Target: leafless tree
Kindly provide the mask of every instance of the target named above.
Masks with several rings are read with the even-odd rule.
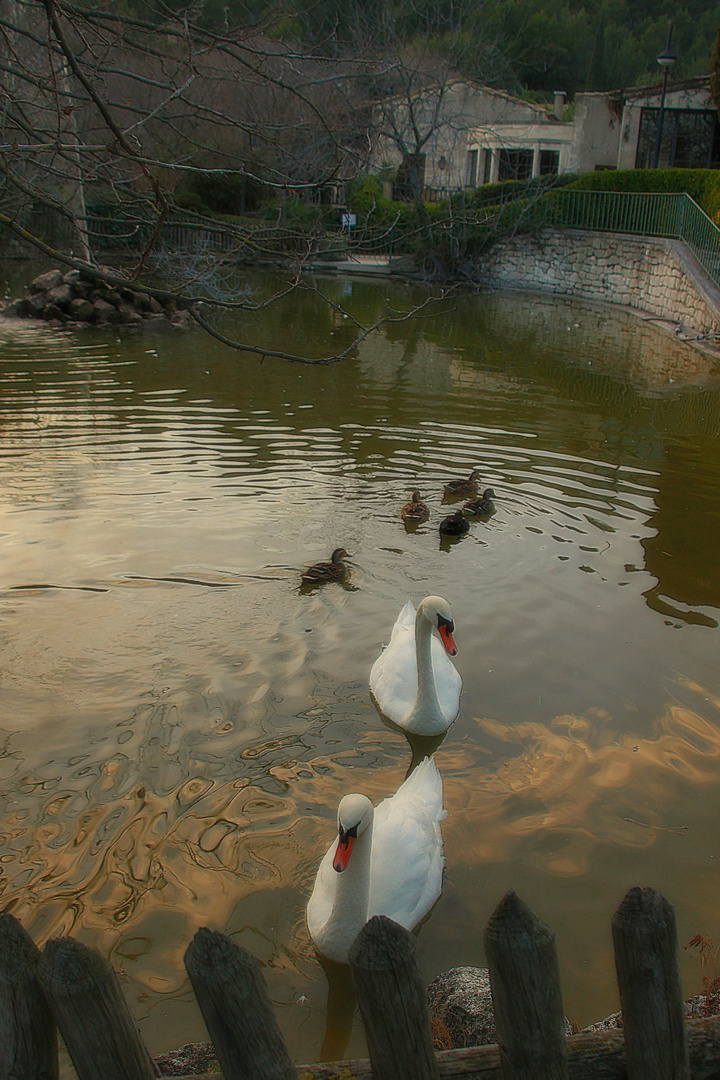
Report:
[[[484,16],[496,0],[456,0],[448,4],[426,4],[419,0],[409,0],[401,5],[386,4],[379,10],[371,36],[377,61],[368,65],[368,96],[374,103],[373,123],[373,162],[377,165],[385,161],[396,168],[395,193],[412,202],[421,221],[426,221],[424,193],[426,186],[447,191],[457,190],[465,184],[465,142],[467,130],[478,122],[474,93],[485,85],[497,85],[497,78],[508,68],[498,41],[484,38],[491,21]],[[427,165],[434,163],[433,174],[428,176]]]
[[[278,193],[278,224],[284,195],[322,190],[358,168],[369,146],[361,86],[362,64],[297,51],[269,34],[266,26],[254,25],[241,30],[213,31],[169,10],[162,22],[131,17],[119,0],[101,6],[66,0],[0,0],[0,225],[56,261],[113,284],[130,285],[159,296],[171,289],[176,299],[207,330],[234,347],[271,356],[306,360],[300,355],[260,348],[227,338],[214,325],[213,312],[254,306],[247,296],[233,299],[219,289],[211,258],[193,260],[192,273],[159,289],[152,276],[168,222],[177,217],[173,196],[195,175],[242,178]],[[112,204],[114,228],[123,220],[142,243],[131,264],[120,271],[99,265],[87,208],[103,200]],[[224,261],[278,254],[277,230],[245,222],[225,226]],[[284,265],[288,288],[313,288],[301,273],[314,239],[305,233],[294,237],[285,230],[282,247],[295,249]],[[324,359],[343,358],[384,321],[407,315],[390,311],[370,327],[355,324],[355,334],[345,349]],[[56,244],[45,231],[48,212],[67,224],[66,241]],[[184,215],[187,229],[208,227],[199,215]]]

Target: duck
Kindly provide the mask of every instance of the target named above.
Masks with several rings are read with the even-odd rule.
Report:
[[[479,476],[479,471],[474,469],[470,473],[468,477],[464,479],[454,479],[447,482],[444,486],[444,494],[446,497],[469,496],[477,495],[479,488],[478,482]]]
[[[463,506],[463,513],[476,516],[490,514],[496,509],[492,500],[496,497],[493,488],[486,488],[481,495],[474,499],[466,501]]]
[[[309,567],[301,573],[302,583],[306,585],[317,584],[330,581],[339,581],[344,579],[349,571],[343,560],[350,557],[344,548],[340,547],[334,550],[329,561],[319,562]]]
[[[463,509],[459,509],[452,514],[446,516],[441,522],[439,526],[439,531],[441,535],[452,536],[457,536],[464,535],[469,529],[469,523],[463,513]]]
[[[454,624],[451,607],[445,598],[431,595],[423,599],[416,610],[411,600],[406,603],[393,626],[389,643],[373,664],[370,673],[370,691],[381,713],[399,727],[412,734],[432,736],[444,733],[459,714],[462,678],[449,658],[458,652],[453,636]]]
[[[420,491],[414,490],[411,497],[411,501],[403,505],[400,511],[400,515],[403,520],[408,522],[415,523],[423,522],[427,520],[429,516],[429,509],[426,503],[421,500]]]
[[[329,847],[320,864],[306,911],[309,935],[321,955],[339,963],[347,963],[349,950],[357,935],[368,920],[376,915],[385,915],[411,931],[427,915],[441,894],[444,865],[443,841],[440,826],[448,813],[443,808],[442,779],[433,758],[427,756],[392,795],[375,807],[366,795],[355,793],[345,795],[339,803],[337,814],[337,838]]]

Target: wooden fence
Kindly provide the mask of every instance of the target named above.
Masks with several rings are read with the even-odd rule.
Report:
[[[370,1061],[347,1061],[296,1067],[288,1054],[269,999],[258,960],[218,932],[200,928],[186,952],[185,965],[226,1080],[462,1080],[716,1080],[720,1075],[720,1018],[685,1022],[681,992],[674,909],[653,889],[632,888],[611,919],[624,1031],[566,1037],[554,933],[511,891],[503,898],[484,930],[499,1045],[434,1052],[426,996],[411,934],[384,916],[372,918],[351,948],[350,965],[370,1054]],[[97,952],[68,937],[50,940],[41,953],[13,915],[0,915],[0,1080],[58,1080],[58,1028],[80,1080],[153,1080],[156,1070],[135,1026],[112,967]]]

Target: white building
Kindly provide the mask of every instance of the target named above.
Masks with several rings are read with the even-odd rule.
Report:
[[[467,165],[466,186],[475,187],[483,184],[514,179],[522,180],[569,171],[574,124],[561,120],[565,97],[565,93],[557,92],[553,112],[537,109],[532,117],[524,123],[505,120],[499,122],[488,120],[467,133]]]
[[[603,93],[578,93],[575,98],[572,123],[555,125],[557,132],[537,126],[525,132],[511,125],[489,125],[468,133],[468,153],[485,151],[485,167],[479,174],[479,183],[505,178],[502,161],[514,158],[524,162],[525,176],[537,176],[555,171],[581,173],[606,169],[653,168],[662,102],[662,127],[657,167],[720,168],[720,123],[717,109],[711,100],[708,76],[669,85],[662,101],[662,85]],[[532,173],[528,172],[531,149],[533,153]],[[489,167],[487,163],[488,150],[492,156]],[[557,160],[557,170],[551,166]],[[555,159],[549,156],[554,149]]]
[[[455,79],[446,83],[427,86],[412,96],[391,98],[377,106],[374,119],[375,139],[372,155],[372,166],[379,172],[407,168],[410,161],[419,174],[420,184],[431,197],[440,198],[460,189],[487,182],[486,150],[499,146],[498,140],[509,139],[513,148],[539,145],[551,154],[558,152],[566,129],[572,126],[560,124],[557,116],[546,108],[523,101],[504,92],[482,87],[467,80]],[[496,173],[526,167],[512,156],[507,160],[498,158]],[[528,142],[528,133],[540,128],[547,138]],[[551,159],[538,157],[539,170]]]
[[[717,108],[710,95],[710,78],[707,76],[668,86],[664,103],[658,167],[707,168],[720,168],[720,127]],[[661,95],[661,86],[651,88],[628,90],[623,96],[623,111],[618,143],[617,167],[621,169],[653,167],[653,158],[656,142]]]
[[[576,94],[572,121],[562,121],[565,94],[557,92],[552,109],[533,105],[503,93],[458,80],[437,91],[425,90],[410,104],[395,99],[384,104],[384,122],[377,139],[373,158],[375,165],[397,170],[403,158],[398,148],[412,118],[427,136],[415,161],[427,198],[441,198],[456,190],[511,179],[527,179],[570,172],[653,167],[662,93],[662,85],[612,92]],[[709,91],[709,76],[669,85],[665,94],[658,167],[720,167],[720,121]]]

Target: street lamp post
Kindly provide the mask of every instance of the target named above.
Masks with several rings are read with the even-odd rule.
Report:
[[[670,21],[666,46],[664,50],[657,58],[657,62],[663,69],[663,78],[661,98],[653,157],[652,166],[655,170],[658,166],[661,144],[664,112],[667,82],[669,70],[677,58],[671,49],[671,41],[674,22]]]

